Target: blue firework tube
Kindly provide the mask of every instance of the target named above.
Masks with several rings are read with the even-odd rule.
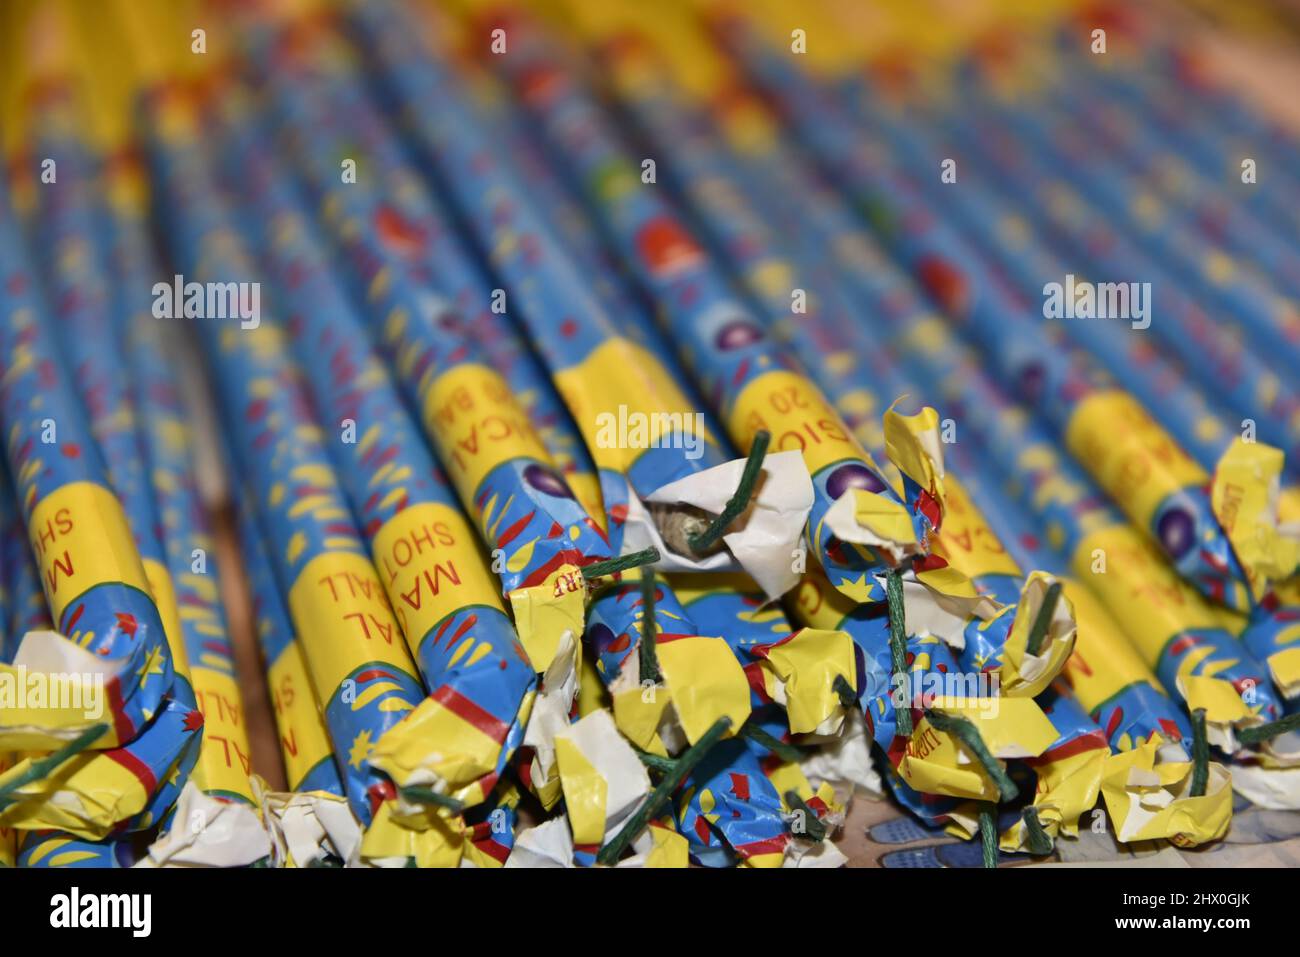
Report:
[[[1231,279],[1219,269],[1212,280],[1203,273],[1214,265],[1213,248],[1180,223],[1161,222],[1158,208],[1133,216],[1134,206],[1151,207],[1155,201],[1133,177],[1114,172],[1104,173],[1074,159],[1078,132],[995,107],[982,123],[974,123],[968,115],[953,118],[964,142],[977,138],[995,139],[1000,131],[1013,137],[996,150],[999,157],[1014,155],[1019,159],[1018,194],[1022,201],[1026,186],[1037,199],[1035,219],[1049,226],[1049,235],[1087,265],[1095,281],[1117,282],[1146,281],[1159,291],[1159,314],[1148,315],[1150,332],[1239,414],[1259,417],[1260,436],[1292,452],[1300,446],[1300,398],[1268,362],[1208,316],[1202,303],[1215,305],[1251,326],[1267,320],[1250,317],[1258,310],[1252,302],[1258,284],[1235,283],[1242,288],[1226,288]],[[981,217],[987,209],[966,217],[967,224],[1003,248],[1014,235]],[[1032,289],[1041,289],[1044,277],[1034,269],[1022,280]],[[1025,262],[1010,250],[1003,254],[1008,264]],[[959,193],[963,198],[980,188],[967,185]],[[1140,245],[1128,237],[1133,230],[1144,237]],[[1066,272],[1048,273],[1065,282]],[[1129,224],[1127,230],[1114,227],[1116,222]],[[1067,182],[1083,184],[1077,192]]]
[[[491,134],[506,143],[518,173],[528,185],[529,195],[542,218],[553,225],[611,317],[638,315],[642,321],[622,324],[623,333],[654,354],[664,369],[670,370],[695,407],[703,410],[705,429],[711,434],[725,434],[705,402],[697,394],[693,384],[682,372],[673,348],[653,321],[653,303],[633,281],[604,238],[582,202],[562,180],[529,130],[526,118],[518,108],[508,102],[501,87],[476,72],[465,77],[478,112],[486,123],[492,123]],[[611,538],[621,534],[621,524],[627,513],[628,485],[625,479],[606,469],[600,473]],[[613,541],[617,553],[618,541]]]
[[[869,573],[923,552],[926,531],[938,523],[941,506],[929,488],[903,502],[880,476],[878,470],[817,387],[800,372],[793,360],[768,338],[747,300],[735,287],[722,264],[708,254],[657,190],[644,188],[633,170],[640,169],[592,98],[559,63],[534,32],[514,23],[510,33],[519,41],[505,69],[549,145],[554,162],[571,170],[575,182],[618,246],[624,261],[657,301],[666,333],[676,342],[684,365],[700,381],[702,391],[739,449],[747,449],[755,432],[764,428],[772,434],[774,450],[800,450],[813,478],[814,502],[808,525],[812,547],[836,585],[863,597],[871,590]],[[864,495],[890,502],[886,509],[898,519],[893,535],[876,549],[862,543],[872,535],[861,534],[853,544],[832,533],[825,517],[839,499],[848,496],[850,507]]]
[[[149,796],[147,805],[137,811],[125,829],[152,826],[176,800],[201,752],[203,722],[190,677],[175,586],[159,534],[160,525],[151,490],[121,328],[116,321],[123,298],[131,294],[130,279],[109,285],[109,255],[114,239],[107,210],[96,201],[96,187],[108,181],[97,178],[93,162],[83,144],[63,134],[56,126],[37,130],[39,148],[56,159],[64,172],[56,190],[42,191],[35,213],[36,233],[43,245],[54,251],[48,279],[55,302],[55,332],[87,416],[89,428],[104,460],[110,484],[122,505],[162,624],[175,675],[169,694],[147,729],[124,750],[142,760],[128,793],[137,796],[141,787]],[[118,818],[92,812],[88,825],[99,828],[122,824]],[[131,804],[125,797],[114,814]],[[140,293],[149,286],[141,279]]]
[[[810,255],[808,249],[784,238],[786,229],[798,228],[799,217],[786,218],[786,207],[761,176],[753,176],[722,144],[707,115],[683,100],[665,65],[634,35],[609,44],[606,59],[623,103],[642,133],[643,141],[664,159],[665,175],[677,187],[682,207],[691,209],[718,259],[732,270],[757,305],[770,333],[816,377],[875,460],[886,461],[880,415],[884,407],[867,392],[859,392],[850,403],[852,418],[841,403],[841,380],[856,363],[846,361],[849,355],[860,357],[882,378],[888,376],[886,365],[877,359],[878,352],[852,320],[854,305],[822,258]],[[778,181],[784,190],[800,177],[788,168]],[[833,328],[852,343],[834,342],[824,333]],[[802,204],[806,189],[785,198]],[[796,290],[806,299],[799,308],[793,304]],[[828,366],[838,373],[827,383]]]
[[[412,124],[412,136],[441,176],[471,232],[520,305],[515,312],[554,379],[598,467],[624,473],[643,500],[662,487],[726,461],[714,436],[694,434],[695,409],[657,357],[611,317],[553,227],[541,217],[522,181],[472,111],[467,87],[448,66],[425,56],[395,22],[379,27],[379,20],[359,10],[389,81]],[[680,418],[654,443],[612,442],[603,437],[602,421],[619,413],[647,418],[664,413]],[[431,87],[439,90],[446,108],[435,113],[411,108]]]
[[[461,759],[452,793],[463,802],[477,805],[491,791],[521,739],[536,681],[535,671],[502,604],[499,587],[477,537],[415,425],[343,287],[334,280],[333,267],[282,173],[259,159],[250,139],[232,149],[230,159],[249,184],[248,206],[266,225],[269,238],[262,253],[284,302],[293,301],[296,313],[287,330],[316,408],[325,421],[342,432],[342,440],[329,442],[339,480],[357,518],[391,605],[432,698],[446,708],[438,748]]]
[[[454,226],[452,217],[433,190],[428,189],[404,154],[401,143],[365,90],[362,76],[336,70],[322,70],[318,75],[322,104],[329,103],[328,116],[345,115],[350,118],[346,133],[359,137],[366,144],[367,158],[386,184],[390,218],[422,238],[422,258],[482,353],[499,372],[521,404],[525,404],[538,438],[584,508],[603,527],[606,520],[601,491],[620,493],[615,502],[626,500],[627,489],[604,488],[551,380],[527,344],[515,331],[504,291],[498,292],[482,263]],[[619,542],[611,540],[611,550],[617,554]],[[319,139],[320,124],[313,124],[313,131]]]
[[[240,486],[235,494],[240,552],[251,600],[254,627],[265,670],[274,712],[280,752],[284,763],[288,788],[292,791],[321,791],[342,797],[344,790],[319,702],[312,684],[300,642],[295,634],[287,605],[275,576],[262,535],[249,502],[251,494]]]
[[[1189,383],[1178,364],[1154,349],[1148,336],[1131,335],[1129,330],[1113,322],[1079,321],[1050,328],[1045,335],[1057,350],[1068,350],[1070,339],[1086,350],[1115,377],[1117,383],[1141,401],[1208,474],[1230,442],[1234,431],[1227,428],[1218,411]],[[999,265],[1028,298],[1030,288],[1037,292],[1044,278],[1065,279],[1072,269],[1054,249],[1044,248],[1034,230],[1017,227],[1027,219],[1018,213],[1006,214],[1007,203],[1018,204],[1021,196],[1008,192],[1000,202],[978,184],[965,183],[952,209],[976,230],[992,222],[985,249],[997,249]],[[889,140],[912,162],[951,152],[917,129],[903,124],[883,103],[870,110],[871,121],[889,132]],[[1161,296],[1161,312],[1177,297],[1186,309],[1196,307],[1175,289]],[[965,158],[984,165],[980,144],[966,140]],[[1017,170],[1023,161],[1017,152],[1005,158]],[[1057,236],[1067,245],[1075,244],[1070,235]]]
[[[287,89],[275,98],[278,115],[307,145],[298,153],[302,171],[324,208],[326,224],[352,268],[355,288],[362,295],[373,336],[380,344],[410,405],[419,411],[421,423],[467,512],[473,515],[486,541],[501,558],[503,590],[575,590],[581,587],[579,567],[610,556],[608,542],[554,466],[521,405],[444,298],[433,292],[420,266],[423,255],[418,232],[413,236],[379,193],[361,183],[341,184],[334,155],[348,155],[342,138],[329,151],[311,141],[318,134],[329,136],[326,118],[301,89]],[[534,666],[544,667],[549,656],[532,653]]]
[[[173,370],[164,351],[164,329],[152,315],[146,293],[161,273],[153,253],[141,206],[121,201],[111,209],[112,269],[118,280],[115,326],[124,343],[132,400],[139,422],[139,437],[168,573],[173,582],[182,638],[198,705],[204,716],[204,736],[194,777],[202,791],[219,799],[253,804],[251,753],[242,694],[235,671],[232,648],[220,595],[220,571],[206,513],[198,496],[191,453],[194,438]],[[123,193],[140,187],[139,170],[119,162],[114,186]]]
[[[821,377],[840,412],[868,450],[878,457],[885,441],[879,414],[893,399],[918,389],[899,371],[901,366],[887,344],[873,339],[853,317],[858,309],[885,309],[906,280],[854,215],[805,158],[787,145],[775,117],[740,81],[708,105],[710,117],[735,158],[735,182],[782,234],[791,238],[788,247],[796,247],[814,290],[832,292],[826,320],[806,324],[801,313],[772,323],[772,331],[793,349],[798,348]]]
[[[11,375],[28,367],[37,374],[39,415],[26,442],[20,406],[5,403],[16,414],[9,431],[11,463],[19,465],[29,529],[51,611],[62,617],[63,627],[80,646],[109,658],[127,658],[126,669],[105,678],[102,713],[93,716],[89,705],[68,714],[76,726],[107,721],[122,743],[84,759],[67,773],[23,786],[18,792],[33,799],[8,806],[2,820],[20,829],[61,828],[87,839],[101,839],[112,830],[135,830],[153,825],[173,803],[197,755],[202,723],[188,680],[168,578],[158,559],[157,542],[139,496],[117,497],[93,430],[115,416],[119,434],[130,432],[128,447],[134,443],[134,424],[114,406],[100,406],[86,422],[70,377],[54,350],[55,330],[36,327],[38,300],[22,301],[22,280],[7,287],[18,294],[18,337],[5,346],[14,348]],[[79,204],[86,199],[84,180],[65,174],[63,189],[47,197],[42,223],[56,249],[79,241],[83,259],[98,253],[99,232],[75,234]],[[75,264],[61,262],[51,279],[63,323],[78,312],[78,282],[89,277],[75,273]],[[30,442],[44,431],[63,461],[48,463]],[[102,637],[81,629],[86,613],[109,631]],[[68,143],[45,143],[66,160]],[[22,251],[16,244],[7,262],[20,267]],[[8,774],[23,773],[30,758],[18,762]],[[64,169],[87,175],[73,160]],[[21,388],[19,376],[6,383],[6,389]],[[103,323],[108,303],[96,301]],[[68,670],[87,670],[72,660]],[[57,746],[57,736],[44,745]]]
[[[275,326],[201,320],[198,324],[237,467],[255,491],[260,526],[323,708],[333,748],[353,812],[367,825],[393,785],[368,759],[381,738],[420,703],[424,694],[414,666],[327,453],[285,343]],[[259,274],[229,222],[197,134],[192,104],[175,101],[174,94],[158,89],[146,103],[151,159],[178,261],[203,282],[245,282]]]
[[[1209,231],[1211,238],[1231,244],[1239,267],[1260,272],[1251,239],[1260,234],[1241,222],[1247,212],[1270,226],[1280,239],[1273,240],[1289,253],[1300,234],[1300,222],[1294,211],[1300,207],[1300,183],[1286,179],[1291,163],[1262,149],[1268,135],[1237,133],[1242,138],[1234,142],[1233,120],[1244,110],[1232,100],[1222,109],[1188,110],[1182,105],[1177,107],[1178,118],[1170,119],[1170,90],[1152,91],[1158,101],[1152,102],[1135,88],[1150,86],[1134,76],[1131,84],[1108,74],[1101,78],[1102,90],[1113,103],[1129,105],[1128,129],[1136,122],[1153,125],[1162,142],[1148,179],[1172,203],[1205,205],[1205,184],[1223,184],[1193,232]],[[1280,363],[1300,363],[1300,315],[1293,305],[1300,283],[1294,264],[1280,265],[1265,276],[1281,290],[1235,284],[1249,305],[1240,315],[1249,340],[1260,354]],[[1215,126],[1193,131],[1186,128],[1189,121],[1203,113],[1215,115]],[[1246,159],[1257,161],[1257,182],[1243,184],[1241,163]],[[1208,257],[1218,270],[1233,265],[1222,258]],[[1171,94],[1180,104],[1184,104],[1185,92]]]
[[[121,664],[104,680],[111,728],[95,745],[108,748],[135,738],[171,687],[174,671],[159,613],[120,501],[112,490],[101,455],[55,343],[35,273],[29,268],[18,228],[7,203],[0,199],[0,260],[4,265],[3,313],[0,317],[0,352],[7,356],[0,396],[6,454],[29,546],[35,558],[47,605],[58,630],[96,656]],[[98,722],[67,714],[44,734],[5,735],[6,743],[16,747],[55,748]],[[23,725],[52,719],[13,715]]]
[[[1064,58],[1073,74],[1086,73],[1101,96],[1143,119],[1171,145],[1178,162],[1172,169],[1176,192],[1185,189],[1180,167],[1191,164],[1209,182],[1221,183],[1233,199],[1274,225],[1281,235],[1295,239],[1300,233],[1296,210],[1300,207],[1300,177],[1295,172],[1300,154],[1294,135],[1254,111],[1247,102],[1225,89],[1198,66],[1195,56],[1175,49],[1144,49],[1141,71],[1127,64],[1111,69],[1095,69]],[[1257,160],[1256,183],[1242,180],[1242,161],[1248,158]],[[1187,110],[1188,96],[1195,97],[1199,108]]]
[[[526,126],[526,120],[514,106],[506,102],[500,87],[478,74],[466,75],[468,93],[473,96],[475,109],[493,137],[508,144],[508,152],[520,177],[527,183],[529,196],[542,220],[551,224],[610,316],[638,315],[647,317],[652,306],[640,290],[636,289],[577,197],[563,183]],[[679,385],[697,408],[704,409],[707,405],[692,392],[692,385],[681,375],[673,350],[651,321],[622,325],[620,330],[638,345],[652,352],[662,367],[675,373]],[[618,553],[630,490],[626,478],[606,468],[599,473],[612,546]],[[489,319],[499,325],[504,317],[490,313],[484,317],[484,327],[493,342],[502,338],[498,332],[488,330]],[[712,415],[705,410],[705,427],[710,434],[723,434]],[[549,375],[535,360],[526,364],[549,381]],[[595,468],[588,452],[582,456],[594,472]],[[575,433],[575,447],[582,442],[580,433]],[[555,396],[554,385],[546,391]],[[547,441],[549,428],[541,433]],[[525,386],[531,396],[532,383]]]
[[[1163,690],[1154,673],[1140,657],[1116,620],[1082,580],[1070,577],[1066,559],[1050,542],[1029,512],[1007,491],[1012,484],[995,465],[981,464],[958,450],[969,493],[1015,562],[1051,570],[1061,576],[1080,622],[1076,645],[1063,676],[1075,700],[1103,730],[1112,748],[1125,751],[1158,734],[1165,740],[1187,744],[1191,733],[1185,713]]]
[[[1177,156],[1178,144],[1171,142],[1148,118],[1125,108],[1124,103],[1092,97],[1081,99],[1076,92],[1063,88],[1055,94],[1065,109],[1078,107],[1085,122],[1113,148],[1120,150],[1127,174],[1119,179],[1118,188],[1135,190],[1129,218],[1143,229],[1184,229],[1190,237],[1198,237],[1210,248],[1196,264],[1202,290],[1216,291],[1228,266],[1236,266],[1241,276],[1229,276],[1229,289],[1246,291],[1264,307],[1285,308],[1287,296],[1294,297],[1300,289],[1300,257],[1293,248],[1294,237],[1280,229]],[[1286,202],[1289,191],[1284,183],[1278,191],[1270,181],[1266,189],[1276,202]],[[1259,331],[1276,326],[1267,319]]]
[[[1186,143],[1128,91],[1124,79],[1130,76],[1129,67],[1100,63],[1096,56],[1092,65],[1074,55],[1059,60],[1062,72],[1042,77],[1045,96],[1036,107],[1045,120],[1053,110],[1073,111],[1082,129],[1099,138],[1105,147],[1104,160],[1098,168],[1117,175],[1121,183],[1131,174],[1145,189],[1136,193],[1130,215],[1140,211],[1143,229],[1153,227],[1165,212],[1192,236],[1200,235],[1211,246],[1221,246],[1237,255],[1250,258],[1240,264],[1257,279],[1270,279],[1287,287],[1300,277],[1300,262],[1288,244],[1294,237],[1285,224],[1276,224],[1264,210],[1256,208],[1245,188],[1239,156],[1235,169],[1223,162],[1207,177],[1193,158],[1197,145]],[[1285,177],[1268,176],[1255,194],[1270,194],[1273,203],[1299,198]],[[1230,123],[1219,124],[1219,150],[1231,139]],[[1262,156],[1266,166],[1272,157]]]
[[[540,216],[551,225],[584,274],[609,315],[616,317],[628,314],[646,315],[654,306],[636,285],[614,251],[610,249],[581,200],[560,177],[529,128],[527,119],[499,85],[481,73],[467,71],[464,78],[476,112],[491,136],[506,143],[515,168],[528,187],[530,196]],[[652,323],[624,328],[623,333],[635,338],[642,331],[647,335],[637,343],[653,352],[664,367],[676,368],[677,360],[672,348]]]
[[[1136,525],[1161,544],[1182,575],[1213,600],[1245,611],[1266,583],[1244,569],[1215,513],[1207,487],[1210,478],[1173,440],[1128,392],[1112,387],[1097,368],[1053,347],[1039,322],[986,271],[983,257],[962,237],[939,221],[914,182],[898,171],[831,97],[822,95],[798,69],[757,41],[742,23],[730,23],[720,34],[738,53],[783,114],[865,214],[892,254],[954,321],[989,345],[988,354],[1004,377],[1055,426],[1072,453],[1127,512]],[[1196,534],[1190,539],[1169,537],[1190,524]]]

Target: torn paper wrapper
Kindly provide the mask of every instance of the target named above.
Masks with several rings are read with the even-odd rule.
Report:
[[[610,713],[602,710],[591,713],[555,737],[556,757],[573,839],[577,846],[601,846],[635,810],[651,790],[649,775],[637,755],[618,730]]]
[[[655,546],[663,557],[655,567],[663,572],[745,570],[772,601],[795,586],[799,576],[795,569],[795,558],[813,501],[813,489],[806,465],[798,451],[769,453],[763,461],[762,474],[748,508],[722,539],[728,549],[698,558],[668,547],[647,508],[629,491],[628,513],[624,531],[623,554]],[[745,466],[745,459],[735,459],[659,488],[645,501],[665,505],[685,504],[716,516],[722,512],[738,485]]]
[[[582,582],[580,570],[575,566],[565,564],[550,574],[542,585],[512,590],[507,595],[519,638],[536,672],[541,673],[548,669],[557,652],[563,635],[567,632],[581,636],[585,630],[585,588],[568,587],[568,582]]]
[[[1234,764],[1231,769],[1232,789],[1258,807],[1270,810],[1300,810],[1300,768],[1271,768],[1256,764]]]
[[[735,734],[749,716],[751,691],[745,672],[727,643],[721,638],[691,636],[662,640],[656,642],[656,653],[663,681],[660,685],[640,682],[638,656],[630,654],[611,688],[616,726],[637,747],[658,755],[674,754],[698,740],[721,717],[730,720],[727,736]]]
[[[505,868],[571,868],[575,866],[573,857],[574,845],[567,818],[561,815],[534,827],[525,829],[517,836],[515,844],[505,864]]]
[[[1248,442],[1237,436],[1217,463],[1211,486],[1211,501],[1214,513],[1231,542],[1233,551],[1245,570],[1253,601],[1258,603],[1273,581],[1281,581],[1292,575],[1300,564],[1300,538],[1288,534],[1280,527],[1278,506],[1283,459],[1282,451],[1262,443]]]
[[[873,799],[883,799],[884,791],[880,777],[873,764],[871,752],[872,739],[868,733],[862,712],[855,709],[848,715],[838,736],[814,739],[818,746],[809,749],[799,765],[801,771],[813,786],[826,782],[838,790],[842,787],[853,792],[859,792]],[[805,743],[813,742],[805,738]]]
[[[576,866],[574,862],[574,845],[567,819],[562,815],[520,832],[505,868],[572,868]],[[633,855],[620,860],[615,866],[619,868],[686,868],[689,864],[689,851],[686,839],[668,827],[653,822],[632,842]]]
[[[839,732],[848,712],[860,714],[857,708],[845,708],[834,688],[835,681],[841,677],[856,691],[857,672],[853,639],[845,632],[804,628],[772,644],[755,646],[765,690],[772,700],[786,708],[790,731],[795,734],[810,733],[832,736]]]
[[[149,847],[147,855],[135,867],[244,867],[270,856],[272,852],[271,840],[256,810],[241,802],[218,800],[203,793],[191,782],[187,782],[178,800],[170,829]]]
[[[1232,812],[1232,790],[1229,772],[1220,764],[1209,762],[1206,792],[1200,797],[1191,796],[1193,766],[1191,762],[1165,761],[1160,753],[1161,740],[1154,736],[1137,748],[1109,756],[1102,780],[1101,791],[1118,840],[1125,843],[1166,838],[1181,847],[1190,847],[1219,839],[1227,832]]]
[[[502,741],[481,732],[441,701],[437,695],[430,695],[378,739],[368,756],[370,766],[388,776],[398,789],[392,812],[395,821],[407,823],[424,815],[427,806],[401,797],[401,788],[426,787],[437,793],[453,797],[469,808],[487,800],[487,788],[495,779],[502,757]],[[517,721],[528,722],[532,702],[531,691],[521,702]]]
[[[1233,684],[1221,678],[1204,675],[1180,674],[1177,678],[1177,689],[1184,698],[1189,712],[1194,713],[1199,709],[1205,709],[1207,739],[1230,756],[1244,751],[1235,731],[1265,722]],[[1253,750],[1274,766],[1294,766],[1300,764],[1300,748],[1287,748],[1285,738],[1262,743]]]
[[[937,730],[926,716],[917,723],[912,735],[891,755],[899,774],[908,785],[920,792],[973,800],[998,801],[998,786],[977,759],[955,735]],[[1042,753],[1056,740],[1057,732],[1035,702],[1028,698],[1004,698],[970,699],[945,697],[934,700],[931,710],[966,719],[972,723],[993,757],[1001,760],[1034,757]]]
[[[266,830],[273,847],[274,860],[277,866],[308,867],[330,857],[348,866],[359,866],[362,833],[360,825],[344,797],[322,791],[288,792],[269,791],[261,778],[253,776],[254,790],[261,807]]]
[[[539,692],[534,702],[522,744],[534,751],[529,771],[531,787],[548,811],[559,800],[560,790],[555,754],[555,737],[569,728],[573,703],[578,692],[581,663],[581,646],[572,632],[566,632],[562,637],[554,658],[544,674]]]
[[[815,842],[796,840],[787,845],[786,854],[781,866],[785,868],[839,868],[848,863],[848,857],[830,840]]]
[[[0,744],[6,752],[54,750],[75,739],[94,725],[113,722],[110,696],[116,692],[115,676],[129,674],[136,661],[134,656],[110,659],[91,653],[56,631],[42,629],[27,632],[19,643],[12,664],[0,664]],[[66,689],[59,696],[76,706],[27,707],[29,681],[54,689]],[[107,734],[91,744],[102,747],[112,737]]]

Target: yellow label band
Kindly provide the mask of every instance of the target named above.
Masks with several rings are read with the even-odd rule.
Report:
[[[593,519],[603,532],[608,532],[608,518],[606,514],[599,476],[593,472],[565,471],[564,477],[575,497],[587,514]]]
[[[38,562],[42,584],[56,625],[73,601],[96,585],[122,583],[152,594],[121,503],[108,489],[92,482],[77,482],[57,489],[35,505],[29,526],[29,538]]]
[[[269,689],[275,711],[281,753],[285,764],[287,782],[291,790],[296,790],[311,770],[322,760],[331,758],[332,752],[325,725],[310,682],[302,653],[296,642],[290,642],[268,670]]]
[[[855,601],[837,590],[820,571],[810,570],[801,578],[790,607],[801,622],[810,627],[825,630],[836,630],[857,605]]]
[[[729,422],[730,431],[738,444],[747,449],[756,431],[767,429],[772,435],[771,452],[794,450],[801,452],[810,472],[814,474],[825,466],[847,458],[855,458],[871,462],[869,456],[822,395],[805,377],[787,370],[775,370],[757,377],[742,390],[735,403]]]
[[[1077,580],[1063,580],[1064,594],[1073,606],[1077,623],[1076,644],[1072,654],[1066,663],[1065,674],[1081,706],[1090,713],[1126,687],[1141,682],[1161,690],[1153,673],[1131,644],[1120,626],[1092,592]]]
[[[156,560],[144,558],[142,564],[149,587],[159,613],[167,643],[173,658],[173,666],[177,673],[188,677],[190,672],[177,600],[171,575],[165,566]]]
[[[691,434],[701,441],[713,441],[701,427],[697,430],[697,410],[652,353],[628,340],[614,336],[591,351],[583,361],[555,375],[556,387],[563,397],[598,467],[626,473],[652,442],[666,442],[674,432]],[[629,435],[607,434],[620,423],[645,424],[646,442],[629,441]]]
[[[944,558],[951,566],[971,578],[994,574],[1021,577],[1022,571],[1003,546],[997,535],[988,525],[983,515],[954,476],[948,474],[945,478],[946,507],[941,531],[932,541],[932,553]]]
[[[374,560],[394,613],[414,655],[418,653],[417,643],[448,615],[461,608],[477,604],[502,609],[499,585],[484,559],[475,534],[459,511],[440,502],[411,505],[386,522],[373,537]]]
[[[544,461],[549,459],[526,414],[517,402],[506,381],[490,367],[466,362],[440,376],[426,395],[423,412],[425,423],[435,435],[441,460],[464,498],[471,499],[482,481],[498,465],[517,457],[528,456]]]
[[[295,630],[305,643],[304,651],[314,685],[327,700],[356,667],[369,662],[383,662],[410,674],[414,672],[401,632],[389,606],[384,589],[369,558],[353,553],[329,553],[316,556],[307,564],[290,590],[289,605]]]
[[[1068,449],[1141,527],[1148,527],[1160,503],[1174,490],[1208,484],[1209,477],[1128,392],[1108,391],[1090,395],[1079,403],[1071,418],[1066,436]]]
[[[215,791],[242,796],[251,802],[253,798],[249,777],[251,772],[250,749],[239,686],[229,675],[206,668],[194,668],[193,684],[200,711],[204,716],[204,733],[196,775],[203,791]]]
[[[1204,600],[1182,580],[1146,540],[1129,525],[1117,525],[1094,532],[1083,540],[1072,562],[1077,577],[1085,579],[1115,616],[1149,668],[1155,668],[1164,647],[1170,637],[1183,630],[1219,628],[1220,621]],[[1104,554],[1106,572],[1093,574],[1092,568],[1094,554]],[[1196,657],[1189,655],[1183,664],[1188,667],[1195,665]]]

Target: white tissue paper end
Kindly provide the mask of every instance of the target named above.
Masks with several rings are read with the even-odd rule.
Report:
[[[270,839],[255,809],[244,803],[217,800],[203,793],[191,782],[186,782],[178,801],[170,830],[151,845],[147,856],[135,866],[151,867],[207,866],[214,867],[242,867],[270,856],[272,849]]]
[[[801,454],[794,451],[769,453],[763,461],[761,477],[745,514],[722,539],[730,554],[720,552],[701,558],[673,553],[666,547],[652,519],[633,493],[630,497],[623,550],[627,554],[655,545],[663,558],[655,567],[665,572],[745,570],[772,601],[792,588],[799,582],[794,560],[813,500],[813,486]],[[646,501],[664,505],[685,504],[715,515],[722,513],[739,483],[745,467],[745,459],[735,459],[659,488]]]

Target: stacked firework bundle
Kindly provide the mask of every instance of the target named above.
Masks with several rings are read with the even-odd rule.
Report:
[[[1100,819],[1119,841],[1207,845],[1229,833],[1235,801],[1300,810],[1300,499],[1283,452],[1299,452],[1300,148],[1131,25],[1119,35],[1157,47],[1141,71],[1071,16],[1040,24],[1020,50],[983,42],[937,58],[898,35],[886,48],[855,47],[852,4],[786,14],[684,3],[652,10],[580,0],[536,9],[465,4],[457,13],[393,2],[199,5],[194,31],[161,4],[111,3],[89,24],[73,4],[32,15],[29,62],[7,80],[17,128],[0,216],[0,561],[0,863],[28,866],[835,866],[850,801],[891,799],[933,829],[977,842],[979,862],[1041,859]],[[236,668],[243,619],[251,621],[261,668]],[[1191,114],[1177,107],[1191,85],[1222,108]],[[255,742],[276,740],[284,770],[258,764]],[[274,719],[249,726],[268,693]]]

